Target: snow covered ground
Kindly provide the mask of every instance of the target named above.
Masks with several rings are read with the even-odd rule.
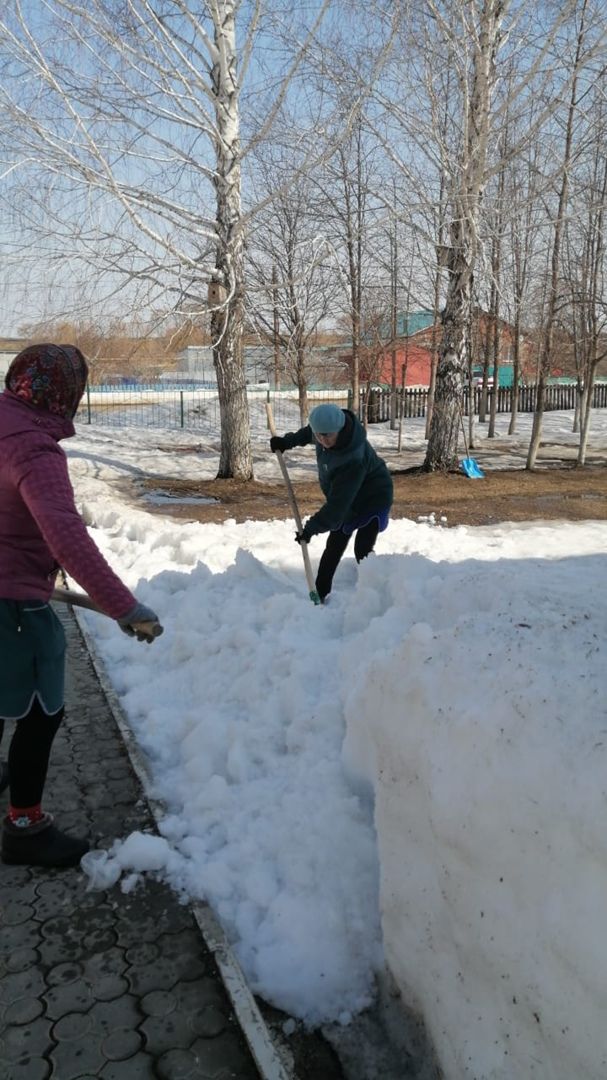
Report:
[[[343,559],[329,604],[319,609],[309,602],[301,558],[285,498],[285,522],[204,525],[151,515],[121,497],[119,482],[130,474],[213,477],[217,464],[217,434],[80,427],[78,436],[65,444],[79,504],[101,549],[140,598],[158,611],[166,634],[150,647],[136,644],[102,616],[84,615],[153,776],[153,795],[167,805],[160,838],[135,834],[86,859],[92,885],[136,888],[148,872],[158,874],[186,895],[207,899],[221,919],[254,990],[307,1024],[347,1020],[372,1000],[375,974],[386,955],[404,991],[422,1008],[448,1077],[604,1080],[607,1070],[604,1032],[606,943],[603,927],[607,888],[605,659],[607,525],[595,522],[446,528],[442,522],[397,520],[379,538],[376,555],[357,567],[351,556]],[[570,413],[547,415],[543,438],[574,445]],[[390,463],[397,464],[396,435],[384,425],[370,429],[370,438]],[[281,478],[260,426],[256,476]],[[423,458],[421,422],[407,421],[404,450]],[[313,451],[290,454],[291,475],[314,475]],[[595,415],[590,446],[607,449],[607,414]],[[531,418],[521,417],[520,436],[500,442],[525,447]],[[323,547],[318,537],[309,548],[314,563]]]

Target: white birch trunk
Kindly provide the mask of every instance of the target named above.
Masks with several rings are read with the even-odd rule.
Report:
[[[579,445],[578,449],[577,464],[581,466],[585,464],[587,451],[588,440],[590,429],[591,405],[594,387],[594,370],[593,368],[588,371],[588,377],[585,381],[580,403],[580,412],[581,416]]]
[[[429,470],[446,469],[456,465],[460,422],[460,413],[469,347],[468,328],[470,323],[472,284],[471,254],[469,245],[461,234],[460,222],[453,222],[450,229],[451,253],[449,268],[449,289],[442,317],[442,340],[440,348],[428,448],[424,467]]]
[[[487,146],[490,128],[491,99],[495,78],[495,59],[500,41],[500,30],[503,14],[503,0],[487,0],[478,14],[478,27],[472,64],[472,85],[464,116],[465,128],[463,136],[461,169],[451,200],[452,219],[449,227],[448,286],[446,302],[442,317],[442,342],[440,347],[434,403],[424,470],[450,469],[456,464],[462,396],[469,356],[473,274],[477,250],[477,231],[481,197],[486,181]]]
[[[211,5],[217,54],[212,71],[212,85],[215,98],[215,112],[217,128],[215,185],[216,197],[216,255],[214,281],[210,291],[212,301],[211,324],[214,363],[216,367],[221,419],[221,449],[218,477],[248,480],[253,476],[249,418],[243,355],[244,269],[241,204],[240,132],[235,22],[236,0],[216,0]]]

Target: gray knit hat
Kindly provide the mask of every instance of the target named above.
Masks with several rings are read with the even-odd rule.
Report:
[[[309,424],[315,434],[326,434],[338,432],[344,427],[346,417],[344,410],[333,404],[322,404],[315,407],[311,412],[309,416]]]

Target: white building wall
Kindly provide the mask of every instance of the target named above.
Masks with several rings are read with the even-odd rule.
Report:
[[[0,380],[3,385],[6,373],[12,361],[17,354],[16,352],[0,352]]]

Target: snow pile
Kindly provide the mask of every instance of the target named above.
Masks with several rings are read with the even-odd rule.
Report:
[[[378,542],[378,554],[360,566],[345,558],[326,608],[310,604],[291,521],[200,526],[153,517],[119,501],[106,485],[136,450],[104,447],[98,455],[92,446],[72,463],[78,493],[99,544],[141,599],[157,609],[167,631],[151,648],[136,645],[107,620],[87,613],[86,618],[153,774],[154,792],[168,807],[160,841],[135,834],[100,856],[91,871],[99,888],[117,881],[131,890],[145,873],[159,874],[188,895],[207,898],[226,927],[254,990],[310,1024],[347,1019],[369,1001],[382,952],[381,918],[386,957],[409,998],[421,1004],[448,1076],[508,1080],[524,1076],[605,1079],[599,974],[605,970],[600,898],[606,894],[607,848],[602,827],[605,804],[605,676],[598,650],[606,622],[604,576],[607,528],[597,523],[447,529],[435,522],[394,521]],[[322,542],[312,541],[311,556],[316,561]]]

